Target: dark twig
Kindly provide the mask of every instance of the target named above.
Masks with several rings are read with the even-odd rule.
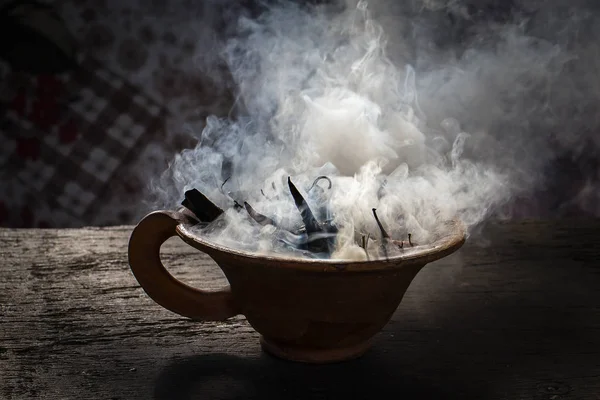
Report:
[[[258,223],[263,226],[270,225],[276,226],[275,222],[271,219],[264,215],[259,213],[255,210],[246,202],[244,202],[244,206],[250,217]]]
[[[370,259],[370,257],[368,251],[368,242],[370,238],[370,233],[368,233],[367,236],[363,235],[361,236],[362,244],[362,248],[364,249],[368,262]]]
[[[313,182],[311,186],[307,191],[310,192],[316,185],[320,180],[324,180],[323,179],[328,181],[328,189],[331,189],[332,187],[332,183],[331,179],[326,176],[318,176]]]
[[[376,212],[376,208],[373,208],[372,211],[375,219],[381,232],[382,238],[382,242],[380,247],[383,252],[386,259],[387,261],[388,257],[388,254],[386,245],[389,240],[389,236],[388,234],[383,227],[378,217]]]
[[[386,231],[385,230],[381,222],[380,221],[376,212],[376,208],[374,208],[373,207],[372,212],[380,230],[383,238],[385,239],[389,239],[390,237]]]
[[[223,188],[226,183],[230,180],[231,176],[230,176],[226,178],[223,182],[220,187],[222,193],[224,193]]]
[[[383,226],[377,215],[376,210],[375,208],[372,209],[373,213],[373,214],[381,232],[383,241],[382,239],[383,244],[390,243],[392,243],[396,245],[399,249],[403,249],[404,245],[404,241],[400,240],[395,240],[390,237],[383,227]],[[411,236],[409,233],[409,242],[412,247],[413,245],[411,241]]]

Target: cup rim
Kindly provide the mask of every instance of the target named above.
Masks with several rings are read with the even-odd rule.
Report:
[[[296,268],[321,271],[336,270],[367,270],[371,271],[376,270],[409,266],[417,264],[424,265],[447,256],[460,248],[466,240],[466,227],[460,219],[454,218],[441,223],[446,227],[440,230],[443,234],[432,243],[425,245],[420,245],[412,247],[405,247],[402,253],[388,258],[381,258],[373,260],[321,259],[290,257],[285,255],[256,253],[224,246],[207,240],[198,235],[191,228],[195,225],[188,219],[181,219],[176,228],[176,233],[180,238],[193,247],[206,253],[218,262],[222,260],[234,260],[251,265],[272,266],[282,268]]]

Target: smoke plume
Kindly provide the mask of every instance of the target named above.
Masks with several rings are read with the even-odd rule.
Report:
[[[585,140],[593,140],[588,127],[598,125],[598,113],[594,113],[598,81],[590,64],[598,65],[597,44],[572,36],[596,25],[593,15],[585,12],[585,4],[565,20],[558,8],[546,10],[513,2],[477,2],[478,6],[458,1],[416,0],[412,2],[379,1],[300,5],[290,1],[264,4],[255,13],[236,16],[222,42],[196,59],[200,71],[236,93],[236,102],[228,116],[209,116],[203,129],[195,132],[199,145],[176,156],[165,173],[153,185],[162,207],[173,208],[181,201],[184,192],[195,187],[225,211],[219,220],[198,232],[223,245],[259,252],[292,251],[280,243],[293,243],[294,238],[282,236],[273,225],[261,226],[233,206],[246,202],[280,226],[293,230],[303,224],[286,183],[290,176],[320,220],[331,220],[339,229],[333,258],[360,259],[366,257],[356,239],[362,235],[380,235],[372,211],[374,207],[391,237],[402,239],[410,233],[417,243],[426,243],[442,222],[458,216],[471,230],[492,215],[510,215],[509,201],[517,197],[526,197],[549,184],[543,170],[548,163],[567,149],[578,154],[585,151]],[[312,186],[318,176],[328,176],[331,188],[322,180]],[[588,183],[585,196],[595,195]]]

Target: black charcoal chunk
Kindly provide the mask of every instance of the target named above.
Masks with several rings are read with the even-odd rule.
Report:
[[[223,210],[213,203],[204,195],[196,189],[192,189],[185,192],[185,198],[181,204],[190,210],[202,222],[212,222],[222,214]]]
[[[335,243],[336,236],[338,231],[336,227],[330,222],[321,223],[316,218],[304,198],[288,176],[288,185],[296,206],[300,213],[305,227],[307,237],[307,241],[306,245],[308,250],[315,253],[319,253],[329,255],[332,253]]]

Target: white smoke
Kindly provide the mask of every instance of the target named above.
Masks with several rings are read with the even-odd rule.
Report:
[[[599,153],[600,141],[597,132],[600,127],[600,82],[597,72],[600,62],[600,47],[596,39],[600,31],[599,2],[586,0],[565,1],[495,0],[446,0],[397,2],[381,0],[374,3],[372,8],[390,36],[399,39],[389,41],[388,51],[398,61],[411,63],[417,72],[417,89],[421,109],[429,127],[435,127],[448,117],[456,119],[470,135],[465,144],[463,157],[493,165],[508,176],[514,201],[506,216],[542,217],[575,214],[600,215],[600,190],[589,190],[600,183]],[[443,135],[439,140],[440,149],[447,149],[454,139]],[[528,209],[520,209],[516,199],[524,199]]]
[[[340,229],[333,258],[366,258],[356,238],[362,235],[381,237],[372,212],[374,207],[391,237],[402,241],[410,233],[416,243],[427,243],[431,235],[445,220],[458,216],[469,227],[477,225],[492,211],[509,199],[512,187],[503,166],[467,154],[467,145],[475,139],[459,123],[465,102],[475,102],[479,108],[471,110],[485,121],[495,120],[493,101],[487,103],[486,85],[504,85],[505,77],[499,76],[495,83],[488,80],[498,72],[515,71],[516,77],[529,72],[528,67],[538,64],[546,71],[547,59],[513,59],[515,66],[484,64],[494,58],[471,59],[455,67],[457,73],[446,80],[448,66],[422,72],[409,64],[397,65],[387,55],[389,37],[379,23],[371,17],[369,4],[362,1],[348,7],[300,6],[290,3],[278,3],[255,19],[240,17],[236,36],[225,42],[219,55],[231,74],[238,94],[236,113],[226,118],[209,117],[201,134],[199,145],[176,156],[158,185],[163,201],[172,208],[181,201],[184,191],[195,187],[226,212],[214,223],[198,233],[224,245],[258,252],[287,250],[278,246],[282,233],[270,226],[262,227],[233,205],[247,202],[281,226],[292,230],[302,223],[288,189],[286,178],[290,176],[320,220],[330,219]],[[322,190],[309,190],[315,178],[325,175],[332,181],[331,189],[320,183]],[[480,83],[461,71],[471,66],[484,70]],[[395,37],[399,43],[408,39]]]

